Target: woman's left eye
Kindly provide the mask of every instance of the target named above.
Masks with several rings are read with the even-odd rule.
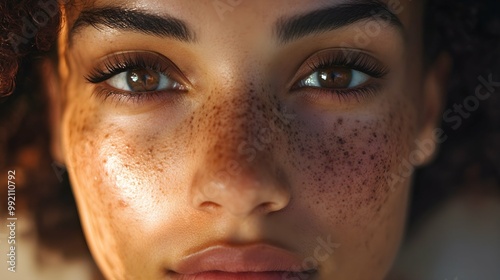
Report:
[[[113,76],[106,81],[108,85],[119,90],[136,93],[143,92],[149,92],[171,90],[182,90],[182,85],[168,76],[157,71],[145,68],[136,68],[124,71]]]
[[[314,72],[305,78],[300,81],[297,86],[300,87],[322,88],[331,89],[346,89],[355,88],[363,84],[369,80],[370,76],[362,72],[345,67],[339,66],[337,67],[332,67],[318,70]]]

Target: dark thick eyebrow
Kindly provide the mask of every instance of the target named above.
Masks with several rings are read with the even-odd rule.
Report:
[[[91,26],[97,29],[104,27],[125,31],[139,32],[147,35],[151,35],[161,37],[170,37],[185,42],[192,42],[196,39],[194,33],[189,29],[187,24],[181,20],[168,16],[161,16],[148,13],[144,11],[133,9],[126,9],[114,7],[105,7],[86,10],[82,11],[73,26],[70,32],[70,39],[85,27]]]
[[[275,25],[275,33],[280,43],[285,44],[306,36],[325,32],[347,26],[363,20],[381,20],[394,27],[404,32],[404,27],[400,20],[383,2],[375,0],[370,0],[366,1],[359,1],[352,3],[346,3],[317,10],[301,15],[294,16],[289,18],[280,18]]]

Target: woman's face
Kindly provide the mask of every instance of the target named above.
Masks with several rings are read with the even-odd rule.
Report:
[[[414,140],[425,137],[431,122],[427,116],[421,50],[421,5],[415,1],[303,1],[295,0],[255,1],[233,0],[187,1],[178,0],[98,1],[91,3],[76,3],[67,7],[60,42],[60,74],[62,87],[61,150],[68,169],[84,229],[91,251],[103,273],[111,279],[382,279],[390,267],[403,233],[410,181],[408,172],[396,181],[394,175],[401,172],[402,164],[416,148]]]

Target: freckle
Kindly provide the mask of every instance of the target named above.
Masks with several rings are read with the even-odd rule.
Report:
[[[343,119],[341,118],[340,117],[337,121],[338,124],[341,125],[343,124]]]
[[[119,208],[124,208],[128,206],[128,204],[124,201],[120,199],[118,203]]]

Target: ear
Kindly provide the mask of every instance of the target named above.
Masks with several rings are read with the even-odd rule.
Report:
[[[60,164],[64,164],[64,155],[62,145],[61,133],[63,98],[59,84],[59,77],[56,64],[51,58],[44,58],[39,67],[40,67],[42,86],[48,100],[48,113],[51,138],[51,154],[55,161]]]
[[[420,128],[416,142],[416,149],[422,153],[422,161],[417,165],[424,165],[430,162],[436,154],[438,145],[442,143],[446,137],[440,127],[443,109],[446,98],[447,89],[452,63],[451,57],[446,53],[442,53],[438,57],[428,69],[424,76],[423,93],[422,92],[423,100],[422,107],[423,113],[420,122]]]

